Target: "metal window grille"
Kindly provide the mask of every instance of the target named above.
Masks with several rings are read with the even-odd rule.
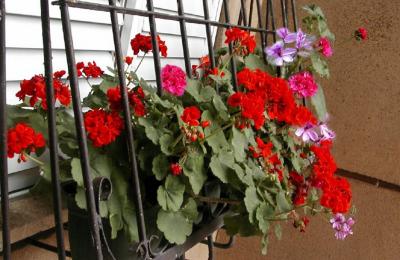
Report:
[[[157,34],[156,19],[179,21],[186,73],[191,78],[191,68],[189,52],[188,37],[186,31],[188,24],[200,24],[205,26],[206,32],[208,52],[212,68],[215,68],[214,49],[211,33],[211,27],[229,28],[236,27],[259,34],[260,46],[264,49],[271,37],[275,41],[276,16],[273,10],[281,10],[281,24],[288,26],[290,16],[292,29],[297,31],[296,9],[295,0],[266,0],[266,17],[262,18],[262,0],[240,0],[240,15],[236,24],[230,20],[229,3],[236,0],[223,0],[223,10],[224,22],[210,20],[207,0],[192,0],[203,2],[204,19],[185,16],[182,0],[177,0],[178,15],[174,15],[156,12],[153,5],[153,0],[147,0],[147,11],[116,6],[115,0],[109,0],[109,5],[72,0],[60,0],[52,3],[60,8],[65,47],[72,95],[74,116],[79,148],[91,234],[96,253],[93,259],[101,260],[105,258],[103,249],[108,246],[102,235],[102,226],[96,203],[101,195],[99,191],[103,185],[107,185],[107,180],[92,180],[89,168],[88,151],[86,135],[83,125],[83,118],[77,73],[75,65],[75,53],[71,31],[71,23],[69,15],[69,8],[76,8],[106,12],[110,14],[114,42],[116,63],[119,80],[129,156],[135,207],[139,236],[138,252],[142,259],[183,259],[186,251],[206,237],[209,251],[209,259],[213,259],[213,247],[228,248],[233,244],[233,236],[226,244],[214,243],[211,234],[223,226],[222,216],[210,217],[208,224],[193,233],[183,245],[176,246],[170,245],[161,252],[155,253],[150,249],[150,239],[146,232],[134,143],[134,137],[131,126],[130,111],[124,75],[124,67],[117,13],[147,17],[149,21],[152,40],[154,66],[156,77],[157,91],[161,95],[160,60],[158,46],[156,39]],[[54,107],[52,103],[54,96],[52,73],[52,51],[50,35],[49,0],[40,0],[43,40],[48,116],[49,147],[51,164],[55,225],[55,229],[57,240],[57,248],[32,239],[32,244],[56,252],[59,259],[65,259],[69,253],[65,249],[63,234],[63,223],[61,215],[62,208],[61,201],[61,190],[59,176],[59,166],[57,154],[57,138]],[[1,61],[0,70],[0,167],[3,250],[3,258],[7,260],[11,258],[11,248],[9,222],[8,178],[7,169],[6,89],[5,6],[5,0],[0,0]],[[233,77],[232,82],[233,86],[237,88],[236,67],[233,61],[231,67]],[[256,8],[258,24],[255,28],[251,26],[253,13]],[[245,4],[251,1],[248,12]],[[232,53],[232,45],[228,50]]]

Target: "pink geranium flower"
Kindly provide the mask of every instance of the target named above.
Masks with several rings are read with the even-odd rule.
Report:
[[[318,47],[322,55],[326,57],[331,57],[333,53],[333,50],[331,46],[330,42],[327,38],[323,37],[321,37],[318,43]]]
[[[314,95],[317,91],[318,87],[311,73],[307,71],[303,71],[305,72],[300,72],[295,74],[289,78],[289,85],[291,90],[300,97],[310,97]]]
[[[186,79],[186,75],[185,73],[180,67],[172,65],[167,65],[162,69],[161,74],[162,86],[163,90],[175,96],[182,96],[184,92],[187,85]]]

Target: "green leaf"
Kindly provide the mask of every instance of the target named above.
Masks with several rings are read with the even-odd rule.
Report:
[[[277,205],[280,210],[280,212],[287,212],[291,210],[292,208],[292,207],[287,198],[285,194],[285,191],[281,190],[276,196]]]
[[[170,243],[183,244],[186,240],[187,236],[189,236],[192,232],[192,222],[181,212],[170,212],[162,209],[158,212],[157,219],[157,228],[164,233],[165,237]]]
[[[185,90],[186,94],[187,93],[195,99],[195,101],[199,102],[203,101],[202,100],[200,93],[201,83],[199,80],[190,79],[187,79],[187,86]]]
[[[183,196],[185,188],[185,186],[179,178],[175,176],[169,175],[166,180],[164,185],[163,186],[159,186],[157,193],[157,198],[158,202],[163,209],[167,211],[169,210],[171,211],[175,211],[179,210],[183,202]]]
[[[322,121],[326,120],[327,111],[324,93],[321,84],[320,86],[319,84],[317,93],[313,96],[311,97],[310,102],[319,120]]]
[[[247,211],[249,214],[249,219],[250,223],[254,223],[254,219],[257,207],[259,207],[259,206],[261,202],[258,197],[256,188],[252,187],[248,187],[245,192],[245,196],[244,201]]]
[[[191,221],[193,222],[197,220],[199,214],[197,209],[197,205],[194,199],[193,198],[189,198],[188,201],[181,210],[182,214]]]
[[[264,235],[265,234],[268,233],[268,232],[270,225],[269,221],[266,219],[272,218],[274,215],[274,208],[268,204],[264,202],[260,204],[261,205],[257,208],[256,215],[256,219],[258,220],[258,224],[260,229]]]
[[[216,92],[215,89],[210,86],[204,86],[206,87],[201,87],[200,92],[200,97],[201,101],[205,101],[209,102],[210,101],[216,96]]]
[[[122,229],[123,228],[123,224],[122,220],[121,215],[117,214],[110,214],[109,216],[109,220],[111,228],[112,235],[111,233],[112,240],[113,239],[115,239],[117,237],[118,231]]]
[[[172,136],[168,134],[163,134],[159,140],[160,146],[162,152],[167,155],[171,155],[173,154],[172,147],[171,147],[174,142],[174,140]]]
[[[214,118],[209,110],[207,110],[202,113],[202,121],[206,120],[210,121],[211,125],[204,130],[205,135],[207,144],[211,147],[214,153],[219,153],[221,149],[222,150],[226,150],[226,147],[229,147],[229,145],[221,128],[217,121]]]
[[[83,179],[81,165],[80,159],[76,158],[73,158],[71,162],[71,172],[73,179],[77,182],[78,186],[83,186]]]
[[[152,171],[156,178],[156,179],[160,181],[164,179],[166,176],[168,172],[169,167],[169,163],[167,158],[168,157],[163,154],[159,154],[153,159],[152,166]]]
[[[245,160],[246,156],[246,151],[248,147],[248,141],[244,133],[238,130],[236,127],[232,127],[232,133],[233,133],[231,142],[233,148],[236,161],[241,162],[243,162]]]
[[[97,172],[99,176],[106,177],[110,177],[113,166],[112,164],[113,164],[112,160],[109,156],[105,155],[98,155],[100,156],[96,156],[96,158],[91,160],[90,164],[92,168],[93,169]]]
[[[188,177],[193,191],[196,195],[198,194],[203,186],[203,185],[207,178],[207,175],[204,166],[204,155],[199,153],[191,153],[187,158],[183,166],[183,169],[184,175]]]
[[[244,58],[244,62],[246,67],[252,70],[259,69],[263,71],[268,71],[268,68],[262,58],[254,54],[249,54],[248,56]]]
[[[100,84],[99,88],[102,92],[106,94],[108,90],[108,89],[113,88],[119,85],[118,81],[115,78],[108,76],[106,80],[104,77],[103,75],[103,80]]]
[[[330,75],[328,66],[326,61],[321,58],[319,54],[315,53],[311,55],[311,61],[313,70],[318,73],[321,77],[327,77],[328,79],[329,75]]]
[[[267,233],[263,235],[261,241],[261,252],[263,255],[267,255],[268,246],[269,240],[269,234]]]
[[[79,187],[77,187],[77,191],[75,195],[75,200],[78,207],[82,209],[86,209],[87,203],[86,204],[85,190],[83,188]]]
[[[302,164],[301,160],[303,160],[296,154],[292,154],[290,158],[291,158],[291,162],[293,167],[296,171],[297,172],[302,172]]]
[[[139,124],[145,128],[145,132],[147,137],[155,144],[159,144],[158,143],[160,136],[161,133],[153,126],[152,121],[148,118],[140,117],[138,120]]]
[[[275,235],[279,241],[280,240],[282,239],[282,232],[281,225],[279,224],[275,224],[274,227],[274,231]]]
[[[229,115],[228,110],[226,106],[219,95],[214,95],[213,100],[213,104],[216,110],[217,112],[218,110],[218,116],[225,121],[229,120]]]
[[[226,166],[221,163],[219,158],[218,155],[214,154],[211,159],[211,161],[209,165],[211,169],[213,174],[217,177],[224,183],[228,183],[229,179],[228,178],[229,173],[231,170]]]

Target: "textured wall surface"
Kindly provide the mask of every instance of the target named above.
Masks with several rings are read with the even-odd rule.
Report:
[[[331,127],[336,130],[337,136],[334,153],[339,166],[344,169],[379,178],[395,183],[400,184],[400,85],[400,70],[398,42],[400,41],[400,20],[398,16],[400,9],[400,1],[384,0],[380,1],[370,0],[338,0],[332,1],[316,0],[312,2],[321,6],[326,14],[331,28],[337,37],[335,52],[330,64],[331,72],[331,80],[322,83],[327,97],[328,108],[332,116]],[[353,29],[364,25],[368,30],[371,38],[366,42],[358,44],[347,40]],[[312,1],[306,0],[300,0],[298,6]]]
[[[268,255],[263,257],[260,253],[260,240],[258,237],[246,238],[238,238],[233,248],[226,250],[216,250],[216,260],[259,260],[263,259],[300,260],[306,259],[311,260],[392,260],[399,259],[400,251],[399,241],[400,239],[400,193],[389,191],[356,181],[352,181],[354,203],[357,207],[356,223],[353,230],[355,234],[342,241],[335,240],[333,230],[324,218],[320,216],[310,217],[310,223],[305,233],[301,233],[295,230],[291,223],[283,224],[282,240],[278,241],[274,238],[270,239]],[[226,241],[225,234],[219,234],[218,238],[222,241]]]

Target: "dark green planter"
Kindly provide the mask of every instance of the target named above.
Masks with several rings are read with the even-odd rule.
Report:
[[[90,231],[89,219],[87,211],[81,209],[77,206],[73,197],[68,196],[68,227],[69,241],[71,249],[72,259],[77,260],[89,260],[94,259],[95,254],[95,250],[93,246]],[[137,244],[129,244],[124,232],[119,232],[116,239],[111,239],[111,227],[107,218],[102,220],[105,238],[116,260],[132,260],[139,259],[136,253]],[[155,227],[155,220],[157,209],[148,210],[145,212],[148,223],[147,227]],[[103,247],[103,252],[104,260],[113,260],[105,247]],[[154,235],[161,236],[156,230],[148,230],[149,233]],[[151,241],[156,243],[159,241]]]

